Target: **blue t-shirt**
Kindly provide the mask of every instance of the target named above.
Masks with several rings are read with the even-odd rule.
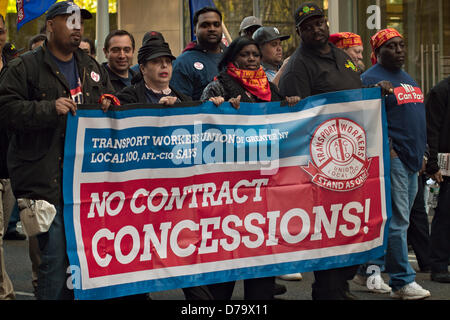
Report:
[[[54,61],[57,65],[60,71],[64,76],[68,83],[72,99],[72,100],[78,104],[83,104],[83,98],[81,82],[79,75],[77,64],[74,55],[71,60],[67,62],[60,60],[50,53],[50,55]]]
[[[415,80],[402,70],[396,72],[392,72],[386,69],[379,64],[377,64],[361,75],[361,79],[364,85],[373,85],[383,80],[390,81],[394,87],[394,94],[389,95],[385,100],[388,126],[388,135],[391,140],[394,149],[403,163],[411,170],[416,172],[421,169],[426,146],[426,117],[425,112],[424,97],[422,92]]]
[[[130,71],[127,78],[120,77],[121,82],[126,86],[130,86],[131,85],[131,81],[133,77],[132,73]]]
[[[173,64],[173,71],[170,85],[176,90],[192,98],[195,101],[199,101],[204,89],[218,74],[218,64],[222,57],[222,53],[217,54],[204,52],[199,50],[189,50],[191,51],[186,51],[175,60]]]
[[[273,81],[278,71],[273,67],[267,64],[263,63],[261,63],[262,66],[264,71],[265,71],[267,77],[270,82],[274,82]]]

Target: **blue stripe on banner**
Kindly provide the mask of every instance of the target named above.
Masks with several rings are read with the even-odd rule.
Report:
[[[73,195],[74,165],[74,161],[66,161],[66,159],[75,159],[77,134],[66,134],[69,133],[77,133],[79,118],[77,117],[70,116],[71,119],[67,121],[65,141],[64,156],[63,185],[64,213],[65,220],[64,221],[66,241],[66,249],[68,253],[77,253],[77,242],[75,236],[74,224],[73,219],[67,219],[66,217],[74,217],[73,206],[74,202]],[[79,266],[80,264],[77,254],[70,254],[70,259],[71,265]]]
[[[84,149],[83,172],[102,172],[106,171],[119,172],[137,169],[152,168],[152,169],[190,167],[197,165],[216,163],[234,163],[239,159],[246,162],[253,161],[272,161],[290,157],[305,156],[309,155],[309,142],[311,138],[311,127],[315,127],[334,115],[329,114],[325,115],[318,115],[304,119],[277,124],[272,124],[270,130],[264,125],[233,126],[223,125],[200,124],[192,126],[149,127],[149,126],[118,130],[110,129],[87,129]],[[193,142],[193,140],[175,145],[171,143],[171,136],[186,136],[196,136],[206,141]],[[348,114],[346,118],[362,123],[364,119],[363,112],[353,112]],[[252,136],[262,136],[273,140],[254,142],[249,142]],[[131,136],[138,145],[133,147],[127,141]],[[194,157],[185,158],[190,151],[196,149]],[[225,141],[216,141],[220,135]],[[220,150],[223,152],[209,152],[209,150]],[[140,137],[141,142],[136,142],[136,137]],[[345,113],[335,113],[342,117]],[[284,140],[280,145],[279,140]],[[154,146],[159,144],[158,149]],[[300,143],[302,148],[297,147]]]
[[[260,266],[205,273],[196,275],[173,277],[165,279],[152,280],[144,281],[128,284],[117,285],[100,288],[85,290],[75,290],[75,299],[86,300],[97,300],[130,295],[130,291],[134,294],[139,294],[176,289],[182,287],[188,287],[242,280],[252,278],[275,276],[282,274],[301,272],[307,272],[324,270],[349,266],[359,265],[380,257],[384,255],[384,247],[378,247],[368,251],[333,257],[300,261]]]
[[[334,115],[317,115],[300,120],[271,124],[269,131],[266,125],[241,125],[237,126],[201,124],[186,126],[152,127],[148,126],[119,130],[109,128],[101,129],[87,129],[84,149],[83,172],[102,172],[106,171],[117,172],[147,168],[176,168],[215,163],[228,163],[238,161],[272,161],[285,158],[309,155],[309,142],[311,138],[311,129]],[[173,116],[181,114],[188,115],[193,113],[220,114],[258,115],[284,114],[311,109],[321,105],[349,102],[361,99],[369,100],[379,98],[380,90],[375,88],[370,90],[356,90],[345,92],[337,92],[325,96],[321,95],[303,100],[296,107],[280,107],[278,103],[244,104],[239,111],[228,105],[217,108],[210,102],[199,107],[185,108],[139,109],[115,112],[109,112],[106,116],[116,119],[123,119],[135,116]],[[199,136],[203,142],[190,140],[175,145],[170,142],[170,136]],[[350,112],[347,117],[352,120],[362,123],[368,119],[362,112]],[[105,116],[104,112],[91,110],[79,110],[79,116]],[[128,137],[137,137],[150,140],[144,140],[134,146],[126,142]],[[251,142],[251,135],[260,135],[262,132],[268,141]],[[225,139],[229,139],[227,144],[213,139],[219,134]],[[161,146],[156,154],[155,146],[159,143]],[[300,123],[302,130],[293,130],[290,128],[298,128]],[[222,152],[208,152],[208,150],[222,150]],[[298,148],[299,140],[304,148]],[[186,157],[187,153],[193,153],[193,156]],[[277,143],[280,139],[284,139],[282,144]],[[335,114],[342,117],[342,112]],[[290,131],[296,133],[289,136]]]
[[[381,99],[382,109],[382,119],[383,143],[384,141],[383,150],[384,173],[384,177],[388,177],[385,180],[385,189],[386,205],[388,209],[387,212],[387,219],[384,231],[385,235],[388,235],[389,226],[392,214],[391,208],[392,206],[391,191],[390,170],[391,172],[390,159],[390,148],[388,136],[388,125],[386,109],[385,103],[385,99]],[[387,248],[388,237],[384,238],[383,248]]]

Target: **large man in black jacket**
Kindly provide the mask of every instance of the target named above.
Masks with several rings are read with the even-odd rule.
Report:
[[[329,36],[329,30],[323,10],[313,3],[304,3],[297,10],[294,17],[297,31],[302,40],[302,44],[292,55],[280,80],[279,86],[281,94],[285,96],[299,96],[303,98],[328,92],[361,88],[360,72],[353,64],[350,57],[343,51],[328,42]],[[314,271],[315,281],[312,286],[312,299],[317,300],[344,300],[354,298],[349,292],[347,280],[351,280],[356,272],[358,266],[349,267],[318,271]]]
[[[443,175],[438,164],[438,153],[450,155],[450,77],[445,79],[438,84],[431,90],[426,99],[427,136],[427,140],[429,148],[429,157],[426,170],[431,177],[440,184],[440,189],[438,201],[438,205],[435,210],[435,214],[432,222],[431,235],[430,239],[431,243],[431,280],[444,283],[450,283],[450,274],[448,271],[448,265],[450,250],[450,176]]]
[[[8,140],[6,130],[0,125],[0,300],[15,299],[15,295],[12,283],[6,271],[3,249],[3,235],[9,220],[10,213],[13,207],[15,199],[12,194],[10,184],[8,172],[6,166],[6,152],[8,145]],[[7,64],[7,58],[2,53],[7,37],[7,32],[4,18],[0,13],[0,71]]]
[[[44,200],[56,206],[57,212],[48,232],[38,235],[42,261],[39,269],[37,295],[37,299],[73,299],[73,293],[66,286],[68,262],[65,245],[65,238],[63,216],[62,177],[64,141],[67,113],[76,114],[77,103],[97,103],[103,94],[113,92],[113,88],[105,71],[95,60],[78,48],[82,37],[83,29],[83,20],[93,17],[87,10],[82,9],[70,2],[56,2],[46,13],[47,39],[43,46],[10,62],[0,81],[0,125],[8,129],[11,137],[8,152],[8,168],[15,197],[36,200]]]

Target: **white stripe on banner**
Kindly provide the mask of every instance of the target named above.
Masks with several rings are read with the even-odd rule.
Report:
[[[351,253],[363,252],[382,245],[382,241],[380,238],[363,244],[353,244],[332,248],[327,248],[294,252],[268,256],[258,256],[238,259],[201,263],[194,265],[183,266],[141,271],[95,278],[84,278],[83,289],[91,289],[103,287],[106,281],[110,285],[117,285],[139,281],[145,281],[179,276],[192,275],[201,273],[218,272],[226,270],[261,266],[269,264],[316,259],[337,255],[343,255]]]
[[[120,119],[98,118],[91,118],[83,120],[78,131],[82,131],[87,127],[91,129],[110,128],[118,130],[148,126],[151,122],[153,127],[164,127],[176,125],[178,126],[191,125],[195,123],[223,125],[235,125],[241,121],[243,116],[239,115],[213,114],[197,114],[193,115],[183,115],[155,117],[151,116],[145,117],[136,117]],[[361,111],[361,101],[354,101],[337,104],[330,104],[303,111],[281,114],[253,115],[245,116],[246,120],[246,125],[262,125],[283,123],[311,118],[320,115],[327,115],[337,113],[354,112]],[[379,100],[365,100],[364,105],[364,111],[375,110],[379,109]],[[366,119],[370,122],[374,119]],[[338,112],[333,110],[340,110]]]

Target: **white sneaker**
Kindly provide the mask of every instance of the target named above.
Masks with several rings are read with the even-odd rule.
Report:
[[[288,274],[277,276],[279,279],[287,281],[301,281],[303,278],[301,273],[295,273],[291,274]]]
[[[368,277],[367,277],[357,274],[353,279],[354,283],[367,288],[370,292],[382,294],[386,294],[391,292],[392,288],[384,282],[384,281],[380,274]]]
[[[413,282],[409,284],[396,291],[390,293],[391,298],[406,300],[417,300],[426,298],[432,295],[431,294],[428,290],[423,289],[420,285],[415,282]]]

